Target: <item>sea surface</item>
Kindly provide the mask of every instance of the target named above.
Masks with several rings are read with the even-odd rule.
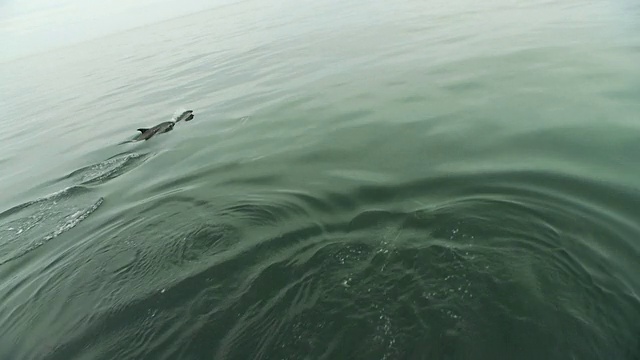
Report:
[[[0,359],[425,359],[640,360],[640,3],[629,0],[510,1],[248,0],[205,10],[0,65]],[[196,118],[148,141],[120,144],[136,135],[136,129],[166,121],[184,109],[193,109]]]

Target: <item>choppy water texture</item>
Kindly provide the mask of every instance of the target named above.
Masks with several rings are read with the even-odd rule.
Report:
[[[3,114],[0,151],[0,359],[640,359],[640,51],[640,6],[630,1],[508,2],[438,2],[398,1],[261,2],[250,0],[4,64],[0,71]],[[143,143],[117,145],[135,134],[135,129],[169,120],[176,108],[194,108],[196,118]]]

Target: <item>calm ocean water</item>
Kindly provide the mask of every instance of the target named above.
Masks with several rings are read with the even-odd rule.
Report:
[[[0,359],[574,359],[639,360],[640,350],[640,6],[633,1],[571,0],[563,2],[463,1],[260,1],[250,0],[181,17],[1,65],[0,200]],[[137,134],[135,130],[168,120],[179,109],[194,109],[196,119],[143,143],[119,144]]]

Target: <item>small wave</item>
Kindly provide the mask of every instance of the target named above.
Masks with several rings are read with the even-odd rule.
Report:
[[[128,171],[147,158],[148,154],[124,153],[112,157],[106,160],[77,170],[53,182],[57,183],[63,180],[71,182],[71,186],[36,200],[29,201],[5,211],[0,216],[0,265],[24,255],[76,226],[96,210],[103,203],[104,198],[100,197],[96,198],[86,186],[100,184],[117,177]]]
[[[621,331],[626,334],[637,334],[637,326],[617,310],[636,315],[634,304],[621,285],[598,277],[603,258],[585,239],[591,236],[612,240],[621,235],[592,219],[586,221],[580,210],[530,198],[485,195],[475,198],[443,201],[435,206],[405,211],[364,209],[347,222],[323,226],[331,232],[294,231],[283,234],[256,250],[264,262],[253,267],[256,273],[239,275],[234,300],[211,315],[210,322],[233,323],[216,345],[216,358],[292,358],[301,353],[323,354],[331,358],[352,358],[356,353],[363,358],[410,358],[412,354],[427,354],[434,358],[470,358],[484,344],[496,344],[492,357],[501,358],[524,347],[538,358],[552,358],[564,355],[588,359],[606,358],[607,354],[625,354],[634,343],[632,337],[625,337],[623,345],[611,334]],[[569,332],[576,335],[574,345],[562,349],[534,348],[530,340],[549,342]],[[520,332],[506,339],[499,338],[501,326],[518,328]],[[206,341],[203,336],[193,342]],[[236,317],[224,314],[241,314]]]
[[[71,180],[76,183],[83,185],[93,185],[103,183],[119,176],[123,174],[147,158],[148,154],[128,153],[120,154],[99,163],[88,166],[77,170],[62,178],[66,180]]]
[[[75,186],[57,192],[45,197],[19,205],[0,214],[0,265],[20,257],[39,247],[76,226],[96,210],[104,201],[103,197],[95,198],[88,189],[80,186]]]
[[[156,358],[218,358],[241,359],[265,358],[296,359],[303,353],[315,358],[365,358],[392,359],[425,356],[432,358],[473,358],[479,351],[492,358],[507,358],[524,350],[532,358],[631,359],[636,349],[638,304],[620,279],[611,276],[618,266],[607,259],[607,244],[624,248],[628,228],[624,216],[610,217],[581,192],[555,190],[580,187],[588,193],[604,193],[603,185],[567,178],[542,188],[534,175],[510,182],[507,175],[461,182],[470,186],[444,192],[452,181],[422,180],[406,184],[352,189],[318,195],[291,191],[256,194],[232,203],[209,203],[184,196],[171,196],[132,212],[137,215],[108,231],[113,236],[86,267],[98,270],[88,286],[109,294],[98,301],[101,309],[81,331],[61,344],[52,357],[63,359],[80,356],[98,336],[110,339],[96,345],[105,358],[143,358],[152,352]],[[566,341],[562,346],[538,347],[539,343],[555,344],[560,337]]]
[[[119,217],[102,230],[98,230],[98,234],[106,239],[97,249],[92,249],[91,267],[97,270],[101,277],[96,283],[120,296],[119,301],[127,301],[132,295],[136,296],[142,288],[152,291],[166,285],[166,279],[186,276],[200,266],[204,266],[215,258],[223,255],[238,243],[240,234],[238,229],[222,217],[216,216],[208,203],[196,200],[188,197],[172,196],[149,205],[141,205],[134,211],[135,217],[126,219]]]
[[[65,217],[65,222],[54,231],[48,235],[44,236],[44,241],[50,240],[58,236],[64,232],[69,230],[74,227],[92,213],[104,202],[104,198],[100,197],[96,202],[87,208],[79,210],[69,216]]]

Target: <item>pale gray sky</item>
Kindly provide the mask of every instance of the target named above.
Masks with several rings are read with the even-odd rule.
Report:
[[[165,20],[208,8],[234,2],[233,0],[103,0],[0,0],[0,61],[7,60],[52,49],[135,27]]]

